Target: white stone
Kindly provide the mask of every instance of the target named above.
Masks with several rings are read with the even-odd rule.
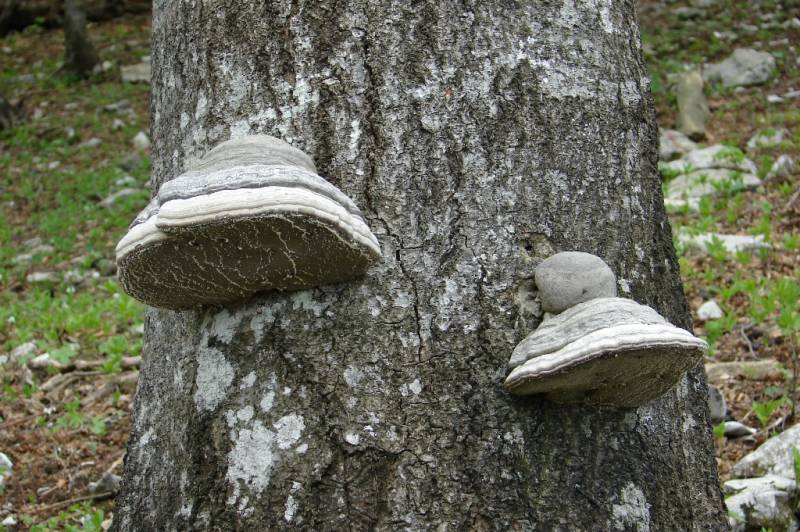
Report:
[[[36,284],[40,283],[44,284],[49,283],[58,283],[60,280],[60,275],[56,272],[34,272],[26,276],[26,281],[31,284]]]
[[[755,434],[758,431],[739,422],[735,421],[726,421],[725,424],[725,436],[729,438],[738,438],[750,436]]]
[[[722,310],[717,303],[713,300],[709,300],[704,303],[698,308],[697,313],[698,318],[703,321],[714,320],[722,318],[724,314]]]
[[[780,179],[787,178],[795,171],[795,162],[791,156],[784,154],[779,156],[777,160],[772,165],[766,176],[766,179]]]
[[[148,62],[142,62],[137,64],[121,66],[121,80],[125,83],[150,83],[151,79],[151,64]]]
[[[136,195],[142,192],[142,189],[128,188],[124,188],[116,192],[103,199],[99,204],[106,208],[111,208],[115,207],[120,200]]]
[[[730,57],[719,63],[705,65],[703,73],[705,80],[711,82],[720,81],[725,87],[731,87],[762,84],[771,78],[776,65],[775,59],[769,53],[761,52],[748,48],[737,48]]]
[[[748,150],[754,150],[760,148],[774,147],[780,144],[788,134],[788,130],[781,128],[778,129],[762,130],[751,137],[747,143]]]
[[[679,242],[685,245],[707,253],[709,244],[718,239],[729,253],[736,253],[740,251],[753,251],[770,246],[764,240],[763,235],[735,235],[715,233],[703,233],[696,235],[691,235],[685,232],[678,232],[677,237]]]
[[[687,170],[691,172],[696,170],[712,168],[725,168],[738,170],[744,173],[748,173],[753,174],[757,173],[757,165],[751,160],[746,158],[736,157],[737,152],[730,147],[721,144],[717,144],[705,148],[693,150],[689,152],[684,156],[677,160],[666,163],[663,166],[668,169],[677,172],[685,173]]]
[[[697,144],[680,131],[667,129],[660,131],[659,140],[659,156],[661,161],[669,161],[679,156],[697,149]]]
[[[6,479],[11,477],[13,467],[13,463],[7,455],[1,452],[0,453],[0,489],[4,486]]]
[[[150,139],[146,133],[140,130],[132,139],[132,143],[135,149],[139,151],[145,151],[150,149],[151,145]]]
[[[794,461],[792,449],[796,448],[800,451],[800,425],[796,425],[781,433],[770,438],[754,451],[748,454],[733,466],[733,475],[737,477],[754,477],[770,474],[795,479],[794,468]]]
[[[729,515],[729,522],[733,531],[741,531],[752,529],[795,530],[796,524],[793,509],[793,502],[796,491],[796,486],[793,480],[778,476],[770,476],[761,478],[753,478],[727,481],[723,486],[723,492],[728,496],[725,500]]]

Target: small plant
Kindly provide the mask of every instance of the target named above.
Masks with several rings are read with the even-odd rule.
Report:
[[[774,400],[763,403],[754,400],[752,403],[752,408],[757,417],[762,428],[766,428],[773,413],[786,402],[787,398],[785,396]]]
[[[720,440],[724,438],[725,436],[725,431],[726,427],[724,421],[723,421],[713,427],[713,434],[715,438],[715,439]]]
[[[706,249],[709,254],[715,261],[719,262],[723,262],[727,260],[728,256],[728,251],[723,241],[715,235],[706,243]]]

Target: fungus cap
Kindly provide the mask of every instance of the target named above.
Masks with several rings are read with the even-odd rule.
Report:
[[[688,369],[693,367],[707,350],[707,343],[686,331],[670,324],[652,308],[619,298],[598,298],[579,304],[548,320],[516,347],[509,364],[513,369],[504,384],[515,395],[543,394],[552,401],[566,403],[578,402],[623,407],[636,407],[655,399],[673,387]]]
[[[311,159],[275,138],[259,135],[223,143],[212,150],[188,172],[163,185],[154,199],[136,219],[117,247],[119,277],[126,292],[149,305],[176,309],[205,304],[220,304],[248,297],[257,292],[271,290],[297,290],[346,281],[362,274],[381,257],[379,245],[354,203],[337,188],[314,173]]]

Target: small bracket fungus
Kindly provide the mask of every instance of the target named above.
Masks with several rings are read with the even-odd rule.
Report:
[[[136,218],[116,249],[119,276],[125,292],[149,305],[175,309],[234,301],[265,290],[299,290],[349,280],[364,273],[381,255],[379,244],[351,199],[318,175],[310,157],[280,140],[266,135],[254,135],[222,143],[211,150],[189,171],[162,185],[153,200]]]
[[[706,342],[669,323],[653,309],[630,300],[614,297],[599,297],[575,304],[563,312],[547,319],[514,349],[509,365],[512,370],[504,384],[515,395],[544,394],[548,399],[562,403],[583,403],[627,407],[640,406],[660,396],[675,385],[687,370],[693,367],[707,350]],[[570,261],[561,261],[567,270],[573,266],[581,273],[585,265]],[[552,279],[553,273],[540,277],[537,267],[536,279]],[[551,286],[540,286],[540,291],[552,290]],[[575,278],[574,271],[568,271],[566,277]],[[605,283],[606,276],[598,276]]]
[[[579,303],[601,297],[613,297],[617,295],[615,275],[608,265],[600,258],[589,253],[572,251],[558,253],[542,261],[535,270],[534,275],[544,312],[559,313]]]

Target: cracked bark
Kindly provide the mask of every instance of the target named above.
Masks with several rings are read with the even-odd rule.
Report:
[[[198,4],[155,1],[153,31],[153,181],[156,186],[180,174],[193,159],[230,136],[258,132],[280,136],[313,156],[321,173],[356,201],[381,243],[385,260],[356,282],[290,294],[266,294],[230,307],[180,312],[148,310],[145,349],[122,490],[115,513],[116,530],[347,529],[533,530],[537,529],[702,530],[725,528],[710,434],[702,369],[695,370],[667,396],[638,410],[561,406],[538,399],[510,397],[501,387],[511,350],[541,319],[532,278],[534,265],[556,250],[582,250],[602,256],[620,278],[621,294],[652,306],[679,326],[690,327],[656,169],[656,129],[632,2],[389,2],[267,2],[209,0]]]

